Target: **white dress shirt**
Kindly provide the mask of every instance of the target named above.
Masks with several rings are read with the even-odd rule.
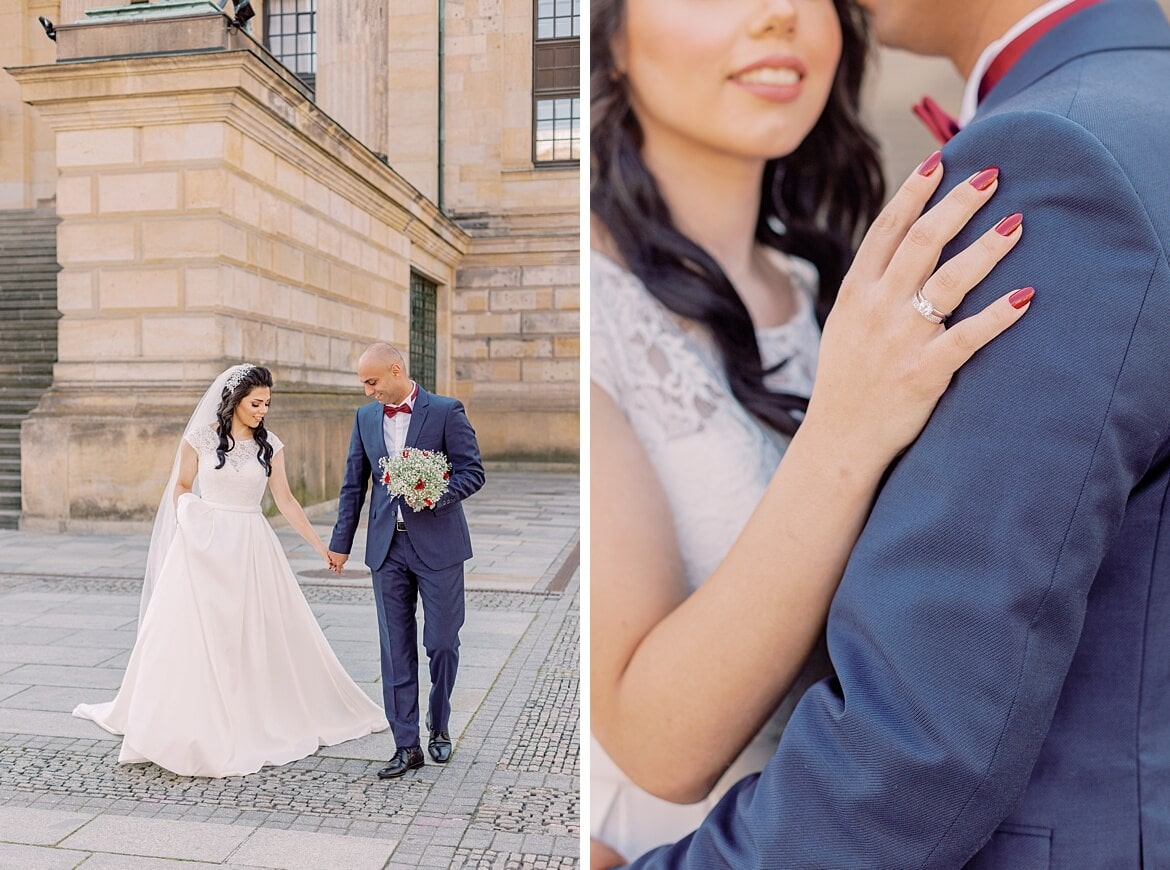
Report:
[[[1073,0],[1050,0],[1025,16],[1002,37],[986,47],[978,59],[967,81],[961,105],[958,119],[960,126],[966,126],[975,115],[978,105],[978,91],[986,71],[1004,49],[1018,36],[1037,23],[1075,1]]]
[[[404,448],[406,439],[413,414],[398,413],[391,417],[383,416],[383,425],[384,437],[389,456],[399,455]],[[417,394],[417,385],[412,380],[410,392],[403,403],[409,406],[413,413],[413,407]],[[403,518],[400,504],[396,506],[397,514],[397,520],[401,522]]]

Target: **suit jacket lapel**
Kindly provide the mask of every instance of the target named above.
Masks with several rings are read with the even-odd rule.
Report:
[[[411,418],[404,445],[406,447],[414,447],[417,441],[427,414],[430,402],[430,394],[419,385],[419,391],[412,409]]]
[[[980,104],[976,117],[979,118],[1065,63],[1083,55],[1105,51],[1129,49],[1170,49],[1170,29],[1159,7],[1151,0],[1104,0],[1064,21],[1042,37],[1008,72]]]

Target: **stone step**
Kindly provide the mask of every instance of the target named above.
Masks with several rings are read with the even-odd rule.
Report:
[[[0,228],[5,229],[32,226],[54,226],[60,222],[54,211],[5,210],[0,210]]]
[[[51,381],[39,376],[16,376],[0,381],[0,398],[25,398],[29,396],[38,396],[50,385]]]
[[[57,345],[56,329],[31,327],[23,330],[0,330],[0,360],[11,362],[23,362],[25,353],[31,353],[49,351],[55,352]]]
[[[18,327],[25,330],[43,328],[55,331],[55,322],[61,318],[61,313],[55,306],[51,307],[44,302],[38,302],[35,306],[15,307],[4,309],[4,314],[0,315],[0,327]],[[0,294],[1,301],[4,295]]]
[[[26,242],[22,244],[10,238],[6,241],[4,236],[0,233],[0,268],[11,268],[21,265],[30,265],[57,264],[55,240],[45,240],[34,245]]]
[[[11,530],[19,528],[20,510],[12,511],[0,509],[0,529]]]
[[[30,382],[24,386],[15,387],[8,384],[0,384],[0,408],[9,403],[25,404],[30,403],[35,404],[49,385],[42,380],[34,383]]]
[[[0,243],[12,245],[20,241],[26,240],[33,244],[42,244],[47,240],[54,240],[57,236],[58,223],[38,222],[21,225],[10,223],[6,225],[0,222]]]
[[[19,320],[5,321],[4,317],[0,314],[0,352],[18,347],[23,343],[38,343],[49,340],[55,348],[58,330],[57,325],[57,318],[37,320]]]
[[[0,296],[13,295],[24,293],[33,293],[57,289],[59,270],[40,274],[23,274],[15,276],[5,277],[0,276]]]
[[[35,334],[33,330],[27,330],[18,334],[6,336],[0,335],[0,361],[13,362],[22,362],[34,355],[44,353],[51,353],[55,356],[57,344],[55,333],[45,336]]]
[[[56,291],[45,291],[44,298],[36,300],[9,300],[0,292],[0,318],[44,319],[45,314],[60,311],[56,306]]]
[[[60,266],[43,262],[39,264],[30,264],[24,267],[9,269],[0,268],[0,292],[10,291],[18,291],[31,288],[36,289],[47,284],[55,286],[58,280],[58,276],[62,270]]]
[[[12,376],[23,375],[40,376],[51,380],[55,353],[53,360],[30,362],[0,362],[0,378],[6,379]]]
[[[61,270],[55,266],[48,266],[36,267],[30,266],[25,269],[16,269],[9,271],[0,270],[0,292],[18,292],[22,290],[35,289],[45,286],[56,286],[58,276]]]
[[[0,510],[13,510],[19,513],[21,506],[21,494],[18,488],[15,492],[8,492],[0,490]]]
[[[9,355],[0,350],[0,359],[7,364],[17,363],[22,364],[52,363],[56,361],[56,349],[48,350],[42,349],[38,350],[29,350]],[[11,374],[20,374],[25,372],[15,369]]]
[[[4,335],[0,336],[0,355],[4,355],[8,352],[19,350],[27,342],[40,342],[48,338],[53,340],[54,348],[57,332],[56,321],[48,320],[37,320],[35,321],[20,321],[25,328],[19,329],[9,328]],[[4,321],[5,312],[0,311],[0,324]]]
[[[34,307],[41,307],[48,302],[52,302],[55,309],[58,282],[55,276],[45,279],[29,280],[23,279],[18,282],[0,283],[0,300]]]
[[[36,406],[36,402],[6,403],[0,401],[0,417],[16,417],[18,426],[27,418],[29,414]]]

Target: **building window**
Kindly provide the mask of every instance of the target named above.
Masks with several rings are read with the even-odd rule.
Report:
[[[578,162],[580,158],[580,0],[535,0],[533,98],[533,160],[539,164]]]
[[[410,355],[409,366],[411,378],[424,388],[433,392],[436,387],[436,319],[437,285],[412,271],[410,294]]]
[[[265,37],[268,50],[310,88],[315,88],[316,60],[315,0],[268,0],[264,3],[265,17]]]

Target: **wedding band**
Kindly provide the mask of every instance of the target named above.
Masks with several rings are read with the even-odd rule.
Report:
[[[941,324],[950,316],[949,313],[945,313],[938,310],[922,295],[921,289],[915,291],[912,301],[912,305],[917,312],[928,321],[935,324]]]

